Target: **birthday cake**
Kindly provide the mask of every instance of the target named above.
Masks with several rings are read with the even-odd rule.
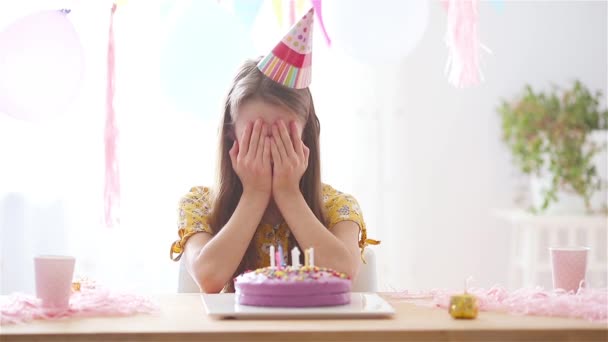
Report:
[[[235,281],[236,303],[243,305],[279,307],[312,307],[342,305],[350,303],[351,280],[347,275],[327,268],[314,266],[294,266],[278,267],[270,266],[247,272],[237,277]]]

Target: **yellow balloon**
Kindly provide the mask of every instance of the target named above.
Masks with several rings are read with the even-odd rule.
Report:
[[[128,0],[115,0],[115,2],[114,3],[119,7],[126,5],[128,2]]]

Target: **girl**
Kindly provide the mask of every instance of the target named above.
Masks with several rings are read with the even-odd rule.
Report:
[[[315,265],[327,267],[356,277],[364,247],[379,242],[366,239],[366,229],[360,209],[354,198],[320,182],[319,138],[320,126],[307,83],[300,89],[287,86],[266,75],[260,66],[264,60],[249,60],[242,65],[227,96],[219,138],[219,161],[217,182],[213,188],[195,187],[181,199],[179,210],[179,238],[171,247],[171,258],[178,261],[183,255],[187,270],[204,293],[233,292],[232,278],[245,271],[269,265],[269,246],[282,246],[285,263],[291,263],[289,251],[295,246],[304,249],[315,247]]]

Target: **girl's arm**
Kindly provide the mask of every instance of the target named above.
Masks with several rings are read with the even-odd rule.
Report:
[[[328,267],[347,274],[354,278],[357,274],[360,263],[360,254],[358,244],[359,226],[350,220],[337,223],[330,231],[319,221],[307,204],[299,188],[299,182],[308,165],[309,150],[303,143],[299,136],[294,122],[290,123],[291,136],[283,121],[279,120],[278,124],[273,125],[271,149],[274,166],[272,189],[273,196],[281,213],[301,247],[306,249],[314,246],[314,257],[316,265]]]
[[[223,228],[215,235],[204,233],[195,234],[186,242],[184,254],[187,269],[202,291],[206,293],[219,293],[231,279],[242,259],[266,208],[266,204],[268,200],[266,195],[257,193],[248,193],[244,192],[232,216]]]
[[[228,221],[218,233],[213,236],[207,233],[196,234],[189,239],[185,247],[186,264],[189,271],[204,293],[219,293],[225,285],[232,277],[244,255],[270,200],[272,183],[272,178],[270,152],[270,140],[267,136],[268,127],[258,119],[254,124],[248,123],[240,143],[236,139],[229,153],[233,167],[243,186],[243,192],[234,212]]]
[[[358,224],[352,221],[343,221],[339,222],[329,230],[319,221],[307,204],[298,188],[298,192],[285,193],[276,198],[277,204],[283,216],[301,247],[305,249],[314,247],[314,265],[328,267],[347,274],[353,278],[357,275],[360,263],[360,251],[358,246],[359,230]]]

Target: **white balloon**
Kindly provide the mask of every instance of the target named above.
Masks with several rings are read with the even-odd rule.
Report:
[[[80,88],[84,72],[84,54],[79,34],[66,14],[55,9],[37,12],[16,21],[0,32],[0,112],[27,121],[43,120],[62,113],[76,96]]]
[[[323,2],[322,12],[325,25],[333,47],[343,50],[354,59],[367,64],[387,64],[400,62],[414,49],[421,39],[426,29],[429,15],[429,6],[427,0],[328,0]]]

